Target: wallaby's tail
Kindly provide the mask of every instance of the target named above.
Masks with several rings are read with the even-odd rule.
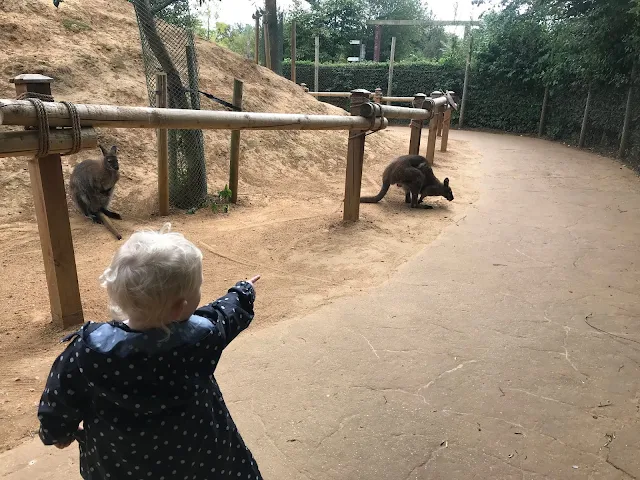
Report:
[[[376,203],[383,199],[390,187],[390,183],[384,182],[379,193],[375,196],[369,197],[360,197],[360,203]]]

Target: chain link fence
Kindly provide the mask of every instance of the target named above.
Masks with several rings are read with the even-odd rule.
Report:
[[[140,32],[149,102],[152,107],[156,107],[156,76],[159,71],[167,73],[168,102],[169,108],[190,109],[200,109],[197,57],[192,30],[195,18],[190,13],[188,0],[178,0],[163,8],[164,1],[138,0],[130,0],[134,7]],[[204,138],[202,130],[168,130],[169,166],[169,189],[170,205],[183,209],[199,208],[207,197],[207,180],[204,147]]]

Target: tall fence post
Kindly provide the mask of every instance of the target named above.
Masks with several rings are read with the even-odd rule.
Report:
[[[440,147],[441,152],[446,152],[448,144],[448,138],[450,129],[452,110],[451,106],[447,105],[445,108],[443,119],[443,125],[441,143],[441,149]]]
[[[473,35],[469,31],[469,49],[467,55],[465,71],[463,89],[458,124],[458,128],[463,128],[465,119],[466,107],[468,98],[469,90],[470,73],[471,63],[473,44]]]
[[[388,81],[387,96],[390,97],[392,96],[392,92],[393,74],[395,55],[396,43],[396,37],[392,37],[389,65]],[[386,105],[391,105],[392,101],[388,100]]]
[[[366,130],[352,129],[349,130],[348,151],[346,172],[344,205],[343,216],[343,221],[357,221],[359,217],[360,198],[365,141],[365,134]],[[364,103],[369,101],[370,92],[363,89],[359,89],[351,91],[350,104],[350,111],[352,116],[358,116],[360,113],[360,106]]]
[[[583,148],[585,143],[587,127],[588,127],[588,119],[590,111],[591,102],[592,94],[592,86],[590,83],[588,90],[584,113],[583,118],[579,140],[578,145],[579,148]]]
[[[626,108],[624,117],[623,126],[618,154],[619,159],[625,156],[629,138],[630,130],[630,124],[632,111],[634,92],[634,85],[637,66],[634,60],[630,77],[630,83],[627,98]]]
[[[542,137],[544,133],[546,124],[546,115],[547,107],[549,96],[549,86],[545,87],[545,88],[541,110],[539,123],[538,136]]]
[[[259,56],[260,34],[260,13],[257,9],[253,16],[255,21],[254,30],[254,61],[256,65],[259,65]]]
[[[239,162],[240,140],[240,130],[232,130],[231,134],[230,153],[229,187],[232,193],[231,200],[232,203],[237,204],[239,176]],[[233,97],[232,102],[234,106],[242,108],[243,87],[243,81],[234,78]]]
[[[380,60],[381,47],[382,31],[382,25],[376,25],[375,27],[374,40],[374,56],[373,61],[375,62],[379,62]]]
[[[296,40],[296,23],[294,19],[291,24],[291,81],[296,84],[296,57],[297,53]]]
[[[314,91],[319,92],[319,40],[319,36],[315,36],[315,51],[314,74]]]
[[[270,25],[271,19],[268,13],[263,16],[263,35],[264,39],[265,59],[265,65],[268,69],[272,70],[271,47],[271,41],[270,37],[271,33]]]
[[[412,119],[410,123],[410,130],[411,132],[410,136],[409,155],[419,155],[423,123],[423,120]],[[419,93],[414,95],[414,100],[412,104],[413,108],[423,108],[426,97],[425,93]]]
[[[54,154],[30,159],[28,166],[40,239],[49,296],[52,319],[54,323],[64,328],[83,323],[83,314],[67,205],[61,159],[61,155]],[[10,81],[15,84],[16,94],[20,95],[29,93],[51,95],[52,78],[41,75],[19,75]]]
[[[168,129],[157,129],[156,133],[157,139],[158,182],[159,215],[164,216],[169,215],[169,191],[168,168],[169,159],[168,148]],[[165,72],[159,72],[156,76],[156,108],[168,108],[168,97],[167,76]]]

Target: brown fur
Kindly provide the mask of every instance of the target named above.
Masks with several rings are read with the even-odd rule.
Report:
[[[72,198],[78,209],[86,216],[90,218],[96,223],[102,223],[100,213],[115,219],[122,219],[119,214],[107,209],[113,195],[115,185],[119,179],[119,166],[117,154],[117,146],[112,146],[109,151],[99,144],[103,156],[101,160],[85,160],[75,166],[70,178],[70,189]]]
[[[405,202],[411,204],[411,208],[417,208],[426,196],[442,196],[451,202],[454,198],[449,183],[449,179],[445,178],[444,182],[440,182],[435,176],[425,157],[418,155],[405,155],[397,158],[390,163],[383,172],[383,183],[380,191],[376,196],[364,197],[359,198],[361,203],[376,203],[383,199],[392,183],[405,189]],[[433,208],[427,205],[422,208]]]

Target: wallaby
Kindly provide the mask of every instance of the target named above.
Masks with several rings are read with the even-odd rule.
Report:
[[[383,183],[380,192],[374,197],[360,197],[360,203],[377,203],[385,196],[392,184],[405,189],[405,202],[411,204],[411,208],[417,208],[427,196],[442,196],[451,202],[455,198],[449,185],[449,179],[445,177],[444,182],[440,182],[435,176],[425,157],[418,155],[403,155],[392,161],[385,169],[383,173]],[[423,208],[429,209],[434,207],[424,204]]]
[[[119,179],[119,166],[117,154],[117,146],[112,146],[108,151],[100,144],[99,147],[104,157],[100,160],[85,160],[75,166],[70,178],[70,189],[72,198],[79,210],[96,223],[102,223],[100,213],[114,219],[122,219],[118,213],[108,210],[108,206],[112,197],[115,185]]]

